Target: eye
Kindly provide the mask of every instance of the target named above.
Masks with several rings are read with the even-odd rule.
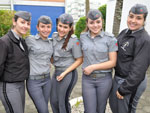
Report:
[[[95,22],[98,23],[98,24],[102,22],[99,20]]]
[[[65,26],[63,27],[66,29],[69,27]]]
[[[47,28],[51,28],[51,26],[47,26]]]
[[[129,18],[134,18],[134,16],[133,15],[129,15]]]
[[[30,26],[32,24],[29,22],[26,24]]]
[[[46,26],[42,25],[39,27],[43,28]]]
[[[25,21],[21,21],[22,24],[25,24]]]
[[[91,21],[90,20],[89,24],[93,24],[95,22]]]
[[[139,16],[138,15],[137,20],[142,20],[143,18]]]
[[[62,27],[62,25],[58,24],[59,27]]]

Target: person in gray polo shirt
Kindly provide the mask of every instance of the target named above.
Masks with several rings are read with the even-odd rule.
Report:
[[[70,109],[69,99],[71,92],[77,81],[77,73],[76,69],[82,62],[82,53],[79,40],[77,38],[74,34],[73,36],[73,19],[71,15],[67,14],[63,14],[59,16],[57,26],[57,30],[58,32],[53,33],[52,37],[53,39],[53,46],[54,50],[53,57],[53,65],[55,66],[55,70],[54,74],[52,78],[52,84],[50,100],[53,113],[71,113],[71,107]]]
[[[83,71],[82,82],[82,92],[84,107],[84,113],[105,113],[106,105],[107,101],[112,85],[112,69],[116,64],[117,55],[116,51],[118,50],[118,46],[116,45],[117,41],[115,37],[111,34],[103,31],[102,26],[102,15],[100,11],[96,9],[93,9],[88,12],[86,21],[87,25],[87,27],[86,32],[85,32],[80,35],[80,39],[83,53],[84,58],[83,56],[84,61],[82,67]]]
[[[38,19],[37,28],[38,34],[34,36],[31,36],[27,37],[25,41],[26,41],[28,48],[29,52],[30,68],[30,75],[28,80],[27,81],[27,90],[37,109],[38,113],[49,113],[48,108],[48,104],[50,97],[51,80],[50,75],[50,60],[53,53],[53,50],[52,43],[48,38],[48,37],[51,32],[52,26],[52,22],[50,17],[43,15]]]

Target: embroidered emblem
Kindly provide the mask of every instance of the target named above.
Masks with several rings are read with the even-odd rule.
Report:
[[[76,45],[79,45],[79,40],[77,40],[76,43]]]
[[[126,51],[126,47],[130,46],[129,45],[129,42],[125,42],[121,47],[124,51]]]

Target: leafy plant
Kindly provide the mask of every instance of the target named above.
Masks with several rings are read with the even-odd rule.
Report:
[[[15,11],[5,10],[0,10],[0,37],[6,34],[11,27],[12,25],[12,19],[14,15]]]

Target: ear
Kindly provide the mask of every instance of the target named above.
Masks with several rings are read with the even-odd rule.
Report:
[[[39,28],[40,27],[36,26],[38,32],[39,32]]]
[[[16,22],[14,18],[12,19],[13,25],[14,26],[16,26]]]

